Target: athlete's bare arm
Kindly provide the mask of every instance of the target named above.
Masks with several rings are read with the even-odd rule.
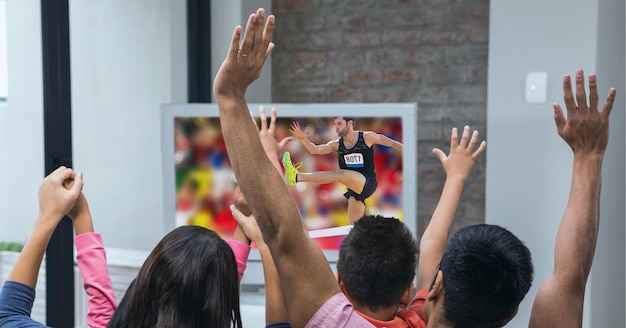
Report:
[[[291,125],[290,131],[296,138],[300,140],[309,153],[317,155],[321,155],[330,153],[338,150],[338,140],[334,140],[324,144],[317,145],[312,142],[308,139],[308,132],[302,131],[298,122],[292,122]]]
[[[535,298],[529,325],[531,327],[581,327],[585,289],[592,263],[598,235],[602,161],[609,137],[609,117],[617,91],[611,87],[601,112],[598,108],[598,94],[595,74],[589,75],[589,107],[585,90],[583,70],[577,70],[575,99],[571,87],[571,80],[569,75],[564,76],[563,81],[564,102],[567,110],[566,118],[559,104],[554,104],[554,117],[558,133],[572,149],[574,154],[572,179],[568,203],[557,233],[555,248],[554,270],[542,284]]]
[[[363,133],[363,137],[365,141],[368,146],[375,144],[391,147],[397,151],[402,152],[403,150],[403,145],[399,142],[388,137],[383,134],[379,134],[374,132],[367,131]]]

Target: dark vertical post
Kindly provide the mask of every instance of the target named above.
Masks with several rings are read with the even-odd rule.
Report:
[[[61,165],[71,167],[72,163],[70,59],[69,13],[68,0],[41,0],[42,34],[44,121],[44,146],[45,174],[47,175]],[[71,220],[66,216],[60,223],[53,234],[46,252],[46,302],[47,324],[52,327],[74,327],[74,291],[73,228]]]
[[[211,69],[211,22],[210,17],[211,11],[210,7],[211,1],[201,0],[187,0],[187,34],[188,66],[188,102],[193,103],[211,103],[212,80]]]

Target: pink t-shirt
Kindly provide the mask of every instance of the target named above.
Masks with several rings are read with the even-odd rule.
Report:
[[[117,305],[107,265],[106,254],[100,234],[96,233],[84,233],[76,236],[75,240],[77,265],[84,281],[84,287],[85,291],[88,295],[88,310],[86,319],[89,327],[106,327],[112,316],[115,310]]]
[[[237,266],[239,283],[241,282],[243,274],[245,270],[247,265],[247,261],[251,248],[248,244],[232,239],[227,241],[234,254]]]
[[[323,328],[328,327],[339,328],[343,327],[358,328],[370,328],[374,326],[361,316],[354,310],[353,306],[342,292],[339,292],[325,302],[309,321],[305,327],[309,328],[318,327]]]

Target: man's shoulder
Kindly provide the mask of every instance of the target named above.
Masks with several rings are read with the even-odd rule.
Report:
[[[363,136],[364,139],[372,138],[376,138],[380,135],[378,133],[371,131],[359,131]]]
[[[374,326],[356,312],[351,304],[344,294],[340,292],[336,294],[323,304],[309,321],[306,326],[307,328],[318,327],[342,327],[369,328]]]

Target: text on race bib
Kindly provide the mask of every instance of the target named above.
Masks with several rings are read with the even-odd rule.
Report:
[[[359,153],[351,153],[353,154],[348,154],[344,155],[344,159],[347,167],[362,167],[364,166],[364,162],[363,155]]]

